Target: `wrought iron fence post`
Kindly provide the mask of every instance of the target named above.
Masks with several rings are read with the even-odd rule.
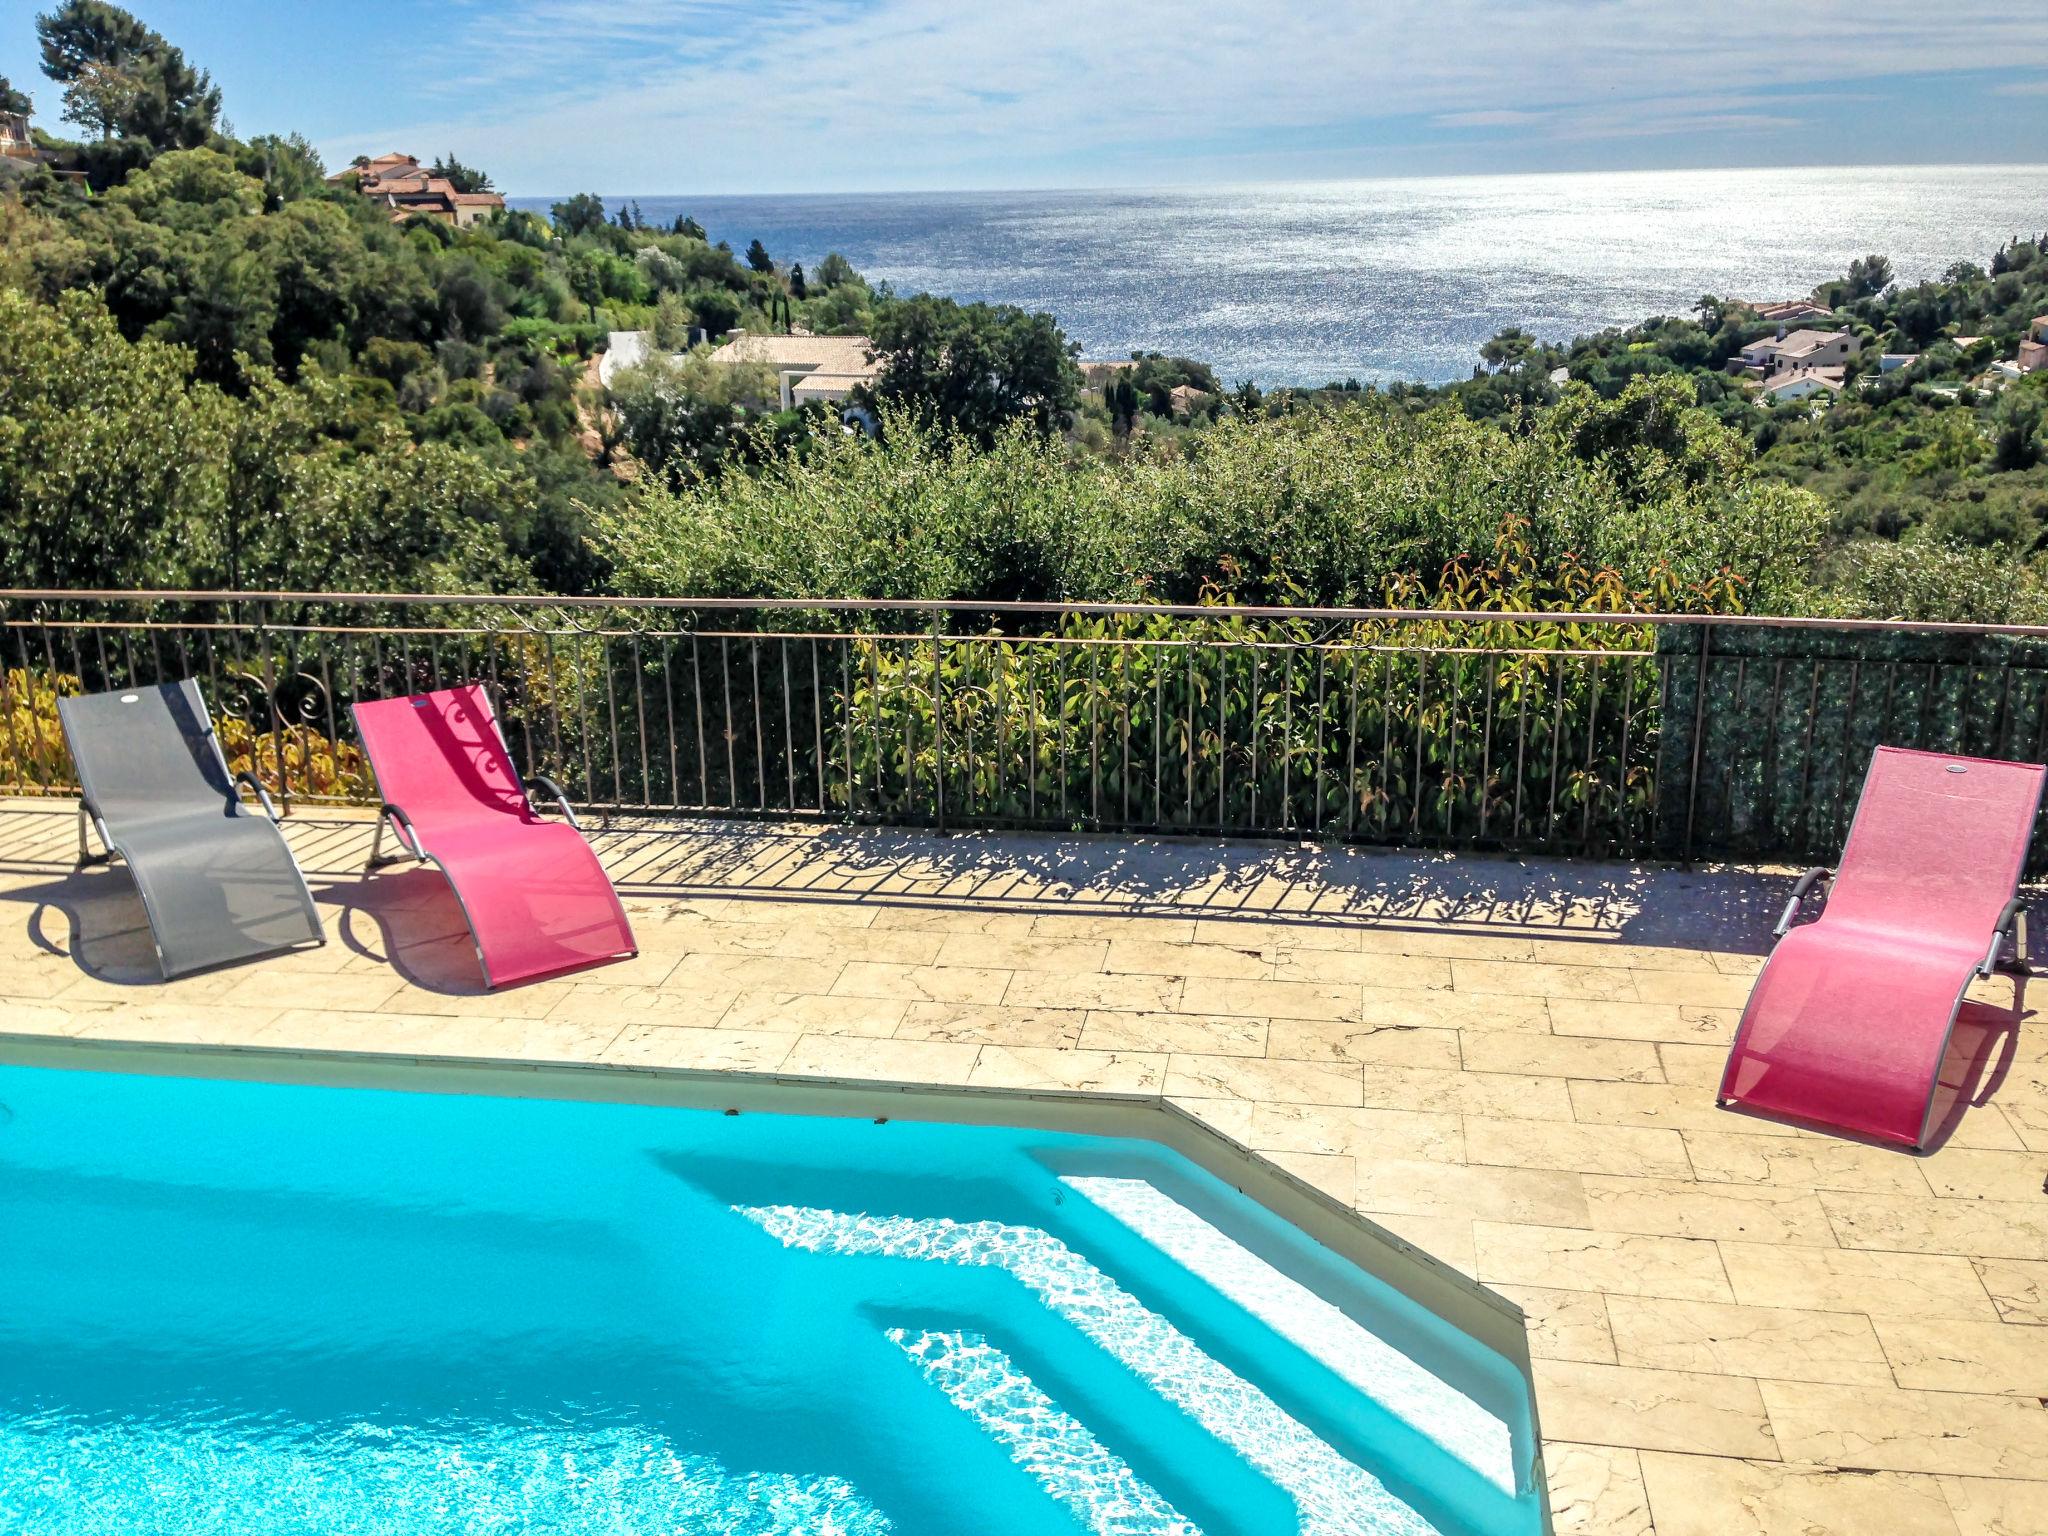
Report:
[[[942,833],[945,829],[945,797],[946,775],[945,767],[946,735],[944,717],[943,671],[942,649],[943,645],[943,609],[934,613],[932,628],[932,696],[934,727],[934,760],[935,828]]]
[[[1702,623],[1698,667],[1695,683],[1695,707],[1687,791],[1687,803],[1682,845],[1684,861],[1691,862],[1694,850],[1694,832],[1700,771],[1703,753],[1706,712],[1708,669],[1713,625]]]

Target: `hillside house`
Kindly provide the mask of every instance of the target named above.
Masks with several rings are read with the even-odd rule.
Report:
[[[29,125],[30,119],[26,113],[0,112],[0,158],[17,159],[40,159],[42,154],[35,147]]]
[[[731,364],[763,364],[775,370],[781,383],[781,407],[786,410],[812,401],[841,402],[848,400],[856,388],[874,383],[882,371],[882,364],[873,357],[873,342],[866,336],[825,336],[774,334],[752,335],[737,329],[712,353],[712,362]]]
[[[2020,343],[2016,360],[2021,373],[2031,373],[2048,367],[2048,316],[2041,316],[2031,320],[2025,340]]]
[[[1828,308],[1809,299],[1769,302],[1742,302],[1741,307],[1749,309],[1762,321],[1772,324],[1793,324],[1805,320],[1826,318],[1832,313]]]
[[[1845,380],[1844,371],[1839,367],[1796,368],[1766,382],[1761,392],[1765,398],[1775,401],[1798,401],[1823,392],[1838,393],[1843,389]]]
[[[1806,370],[1841,367],[1861,350],[1861,341],[1850,333],[1801,329],[1786,333],[1781,330],[1780,334],[1748,343],[1742,349],[1739,362],[1731,365],[1731,371],[1759,379],[1771,379],[1783,374]]]
[[[464,229],[506,206],[503,197],[495,192],[467,193],[458,191],[448,179],[436,177],[413,156],[393,153],[360,162],[328,180],[331,185],[345,185],[353,181],[359,192],[386,207],[394,224],[416,216],[430,217]]]

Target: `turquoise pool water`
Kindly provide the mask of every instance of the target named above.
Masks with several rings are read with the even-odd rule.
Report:
[[[561,1533],[565,1536],[882,1536],[1486,1536],[1539,1531],[1526,1383],[1511,1363],[1318,1245],[1177,1154],[1147,1141],[961,1125],[294,1086],[0,1066],[0,1531],[35,1536]]]

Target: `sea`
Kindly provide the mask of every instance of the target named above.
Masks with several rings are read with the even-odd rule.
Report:
[[[1226,383],[1314,385],[1343,380],[1444,382],[1470,374],[1485,339],[1511,325],[1553,342],[1690,308],[1705,294],[1761,300],[1801,297],[1866,253],[1886,254],[1902,281],[1934,277],[1964,259],[1983,265],[2007,239],[2048,231],[2048,166],[1772,169],[1488,176],[1174,189],[726,196],[607,194],[611,207],[635,200],[647,221],[665,226],[685,212],[738,251],[759,237],[778,262],[814,267],[830,251],[900,293],[929,292],[1050,311],[1086,357],[1116,358],[1142,348],[1208,361]],[[542,212],[554,198],[512,198]]]

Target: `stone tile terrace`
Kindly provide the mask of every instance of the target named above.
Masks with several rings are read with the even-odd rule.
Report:
[[[713,823],[615,824],[596,838],[631,910],[644,951],[633,962],[496,994],[483,994],[456,906],[432,871],[360,875],[370,827],[343,815],[294,817],[290,832],[335,939],[324,949],[165,984],[155,982],[139,904],[122,872],[75,872],[72,808],[41,802],[0,816],[0,1033],[702,1068],[1011,1087],[1160,1093],[1523,1306],[1528,1315],[1558,1531],[1610,1535],[2042,1536],[2048,1519],[2048,1037],[2030,1022],[1940,1151],[1917,1158],[1716,1110],[1713,1084],[1786,884],[1772,875],[1260,846],[751,827]],[[2011,981],[1997,981],[1984,1000],[2020,1009]]]

